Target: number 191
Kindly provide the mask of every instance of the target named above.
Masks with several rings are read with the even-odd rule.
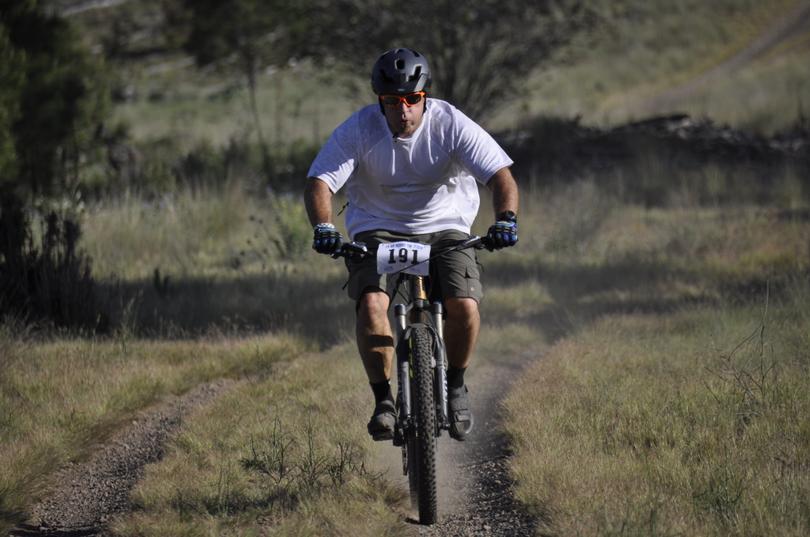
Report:
[[[389,263],[393,264],[397,262],[404,263],[408,262],[409,255],[409,251],[405,248],[400,248],[397,252],[393,248],[389,252]],[[411,250],[412,256],[411,264],[417,264],[418,260],[418,250],[415,249]]]

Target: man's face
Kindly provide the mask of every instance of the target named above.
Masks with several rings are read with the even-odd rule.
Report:
[[[421,124],[425,108],[425,101],[426,97],[424,91],[405,95],[381,95],[380,100],[389,127],[393,134],[399,137],[409,137],[416,131]]]

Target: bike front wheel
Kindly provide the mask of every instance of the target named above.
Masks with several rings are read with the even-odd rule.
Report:
[[[408,452],[409,480],[412,498],[416,492],[420,524],[434,524],[437,520],[436,450],[436,418],[433,385],[434,387],[432,361],[433,337],[425,326],[413,326],[411,332],[409,343],[411,356],[411,393],[414,424],[409,433],[406,444]]]

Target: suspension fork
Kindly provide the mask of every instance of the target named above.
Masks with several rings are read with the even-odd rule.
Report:
[[[400,422],[406,425],[410,422],[411,396],[410,398],[409,365],[409,352],[408,343],[405,339],[405,335],[407,328],[407,307],[403,304],[397,304],[395,307],[395,315],[397,338],[396,356],[397,360],[397,379],[400,409],[399,407],[399,414]]]
[[[428,323],[426,311],[428,303],[424,277],[412,275],[409,280],[411,303],[410,309],[402,304],[395,305],[394,312],[397,336],[397,377],[400,408],[399,409],[400,420],[406,427],[409,423],[411,415],[410,372],[410,350],[405,339],[409,323]],[[434,364],[435,368],[434,389],[438,426],[437,435],[443,429],[449,429],[447,390],[447,360],[444,342],[444,313],[442,303],[437,301],[432,304],[430,310],[432,314],[435,339],[435,347]]]
[[[395,305],[394,312],[397,340],[396,354],[397,362],[397,378],[400,409],[399,410],[400,421],[406,428],[409,424],[411,418],[410,369],[410,350],[406,339],[408,326],[412,323],[425,322],[425,309],[427,302],[427,295],[424,277],[411,275],[407,277],[410,294],[410,308],[402,304]]]
[[[432,312],[435,325],[435,330],[437,339],[435,356],[436,366],[434,393],[436,394],[436,401],[438,424],[438,433],[443,429],[449,429],[449,415],[447,391],[447,361],[446,350],[444,342],[444,329],[443,318],[444,316],[442,303],[437,301],[432,304]]]

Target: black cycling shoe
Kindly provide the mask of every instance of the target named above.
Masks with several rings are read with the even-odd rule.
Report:
[[[396,409],[393,401],[389,400],[384,400],[376,405],[374,412],[368,424],[368,433],[372,436],[373,440],[378,441],[389,440],[393,439],[394,431],[396,423]]]
[[[459,388],[454,388],[448,389],[448,405],[450,424],[449,434],[453,438],[459,441],[464,441],[466,437],[473,429],[474,421],[469,407],[468,392],[466,385]]]

